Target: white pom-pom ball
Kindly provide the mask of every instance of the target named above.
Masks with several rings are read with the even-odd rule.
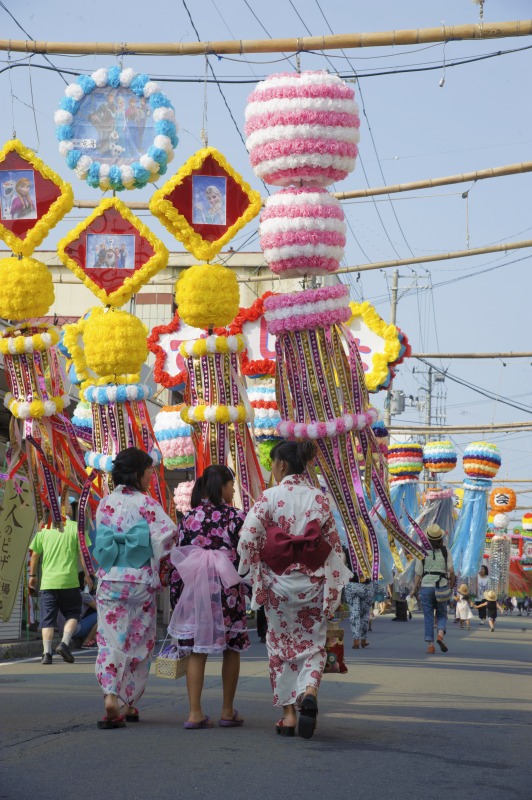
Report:
[[[73,119],[73,115],[69,112],[63,109],[57,109],[54,114],[54,123],[59,126],[64,125],[71,125]]]
[[[105,68],[101,68],[93,72],[91,76],[95,83],[97,87],[102,88],[107,86],[108,78],[107,71]]]
[[[60,154],[64,157],[74,148],[74,143],[70,140],[64,140],[59,143],[59,150]]]
[[[131,68],[126,68],[121,71],[119,78],[121,86],[128,88],[136,74],[135,70]]]
[[[76,83],[72,83],[67,86],[65,90],[65,95],[79,102],[84,96],[84,92],[80,85]]]

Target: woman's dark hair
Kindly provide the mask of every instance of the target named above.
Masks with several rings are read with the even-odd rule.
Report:
[[[202,499],[207,499],[214,505],[222,505],[223,501],[222,492],[224,485],[231,481],[234,481],[234,474],[227,466],[221,465],[212,465],[206,468],[202,476],[195,481],[191,496],[191,507],[194,508],[200,505]]]
[[[487,566],[483,564],[484,565],[481,565],[479,572],[483,569],[485,570],[485,576],[487,576],[489,575],[489,571]]]
[[[135,447],[131,447],[123,450],[118,453],[113,462],[112,477],[115,486],[122,485],[141,491],[140,480],[146,469],[152,466],[153,460],[147,453]]]
[[[288,474],[301,474],[305,471],[307,464],[315,458],[317,451],[316,445],[310,440],[304,440],[300,441],[281,441],[274,445],[270,452],[270,457],[272,461],[276,460],[288,462],[290,470]]]

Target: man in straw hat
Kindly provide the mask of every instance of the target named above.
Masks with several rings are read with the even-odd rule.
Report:
[[[497,596],[496,591],[490,590],[484,593],[484,600],[480,604],[476,604],[476,609],[486,607],[490,632],[494,632],[495,628],[495,624],[497,617],[497,610],[504,611],[497,601]]]
[[[426,530],[426,534],[433,550],[425,559],[416,561],[414,586],[411,593],[412,597],[419,589],[419,593],[424,616],[425,641],[429,643],[427,653],[435,654],[434,637],[434,612],[436,612],[437,630],[437,642],[442,652],[447,652],[448,648],[444,640],[447,621],[447,604],[456,580],[451,554],[444,545],[444,538],[445,532],[436,524],[430,524]]]

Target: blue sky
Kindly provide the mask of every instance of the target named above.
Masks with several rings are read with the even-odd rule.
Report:
[[[338,191],[439,176],[530,160],[532,149],[532,113],[528,97],[531,49],[443,70],[444,61],[530,46],[531,37],[485,41],[352,50],[345,53],[301,54],[301,69],[336,69],[344,73],[437,66],[434,71],[359,78],[363,101],[360,151],[362,163],[349,178],[336,186]],[[531,252],[523,250],[446,262],[401,269],[397,323],[407,333],[415,351],[514,351],[531,349],[528,334]],[[480,246],[496,242],[532,238],[529,174],[422,192],[344,205],[349,224],[346,265],[466,248]],[[271,0],[266,4],[250,0],[185,0],[202,40],[247,39],[346,32],[418,28],[477,22],[479,7],[469,0],[384,0],[374,3],[304,0]],[[5,4],[34,39],[54,41],[194,41],[196,36],[182,0],[151,5],[133,0],[85,4],[51,0],[3,0]],[[65,85],[57,73],[34,68],[47,63],[38,55],[31,70],[25,65],[0,74],[1,141],[11,138],[11,83],[16,134],[73,185],[78,199],[99,195],[71,174],[58,152],[52,117]],[[254,84],[221,85],[234,122],[216,85],[208,85],[207,108],[209,143],[222,151],[231,163],[257,190],[265,188],[254,178],[241,137],[246,99]],[[453,375],[528,408],[532,407],[532,367],[529,361],[434,361]],[[448,424],[475,424],[526,420],[530,414],[484,397],[446,379]],[[180,141],[172,167],[176,167],[200,147],[205,91],[201,83],[162,83],[174,105],[180,128]],[[294,54],[266,54],[208,60],[218,77],[257,81],[271,73],[296,68]],[[528,432],[490,436],[500,446],[503,462],[499,478],[532,478],[532,435]],[[203,78],[205,57],[150,57],[126,57],[124,64],[154,76]],[[389,282],[392,274],[375,271],[352,276],[352,299],[369,299],[386,320],[389,315]],[[485,0],[485,23],[530,17],[529,0]],[[411,361],[401,368],[394,387],[416,398],[425,382],[419,362]],[[104,56],[54,57],[50,61],[61,68],[88,71],[117,62]],[[27,38],[0,7],[0,36],[5,39]],[[79,210],[53,232],[45,244],[51,246],[81,217]],[[394,420],[399,424],[423,421],[423,415],[411,408]],[[148,224],[169,246],[176,246],[155,219]],[[148,199],[151,190],[128,192],[125,199]],[[460,450],[479,435],[453,437]],[[252,223],[234,243],[238,248],[256,228]],[[520,506],[532,507],[532,493],[518,495]],[[246,249],[258,250],[256,236]],[[13,53],[12,63],[24,56]],[[461,197],[470,188],[468,201]]]

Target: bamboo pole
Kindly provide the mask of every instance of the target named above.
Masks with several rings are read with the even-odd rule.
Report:
[[[464,433],[487,432],[502,431],[525,430],[532,430],[532,420],[528,422],[502,423],[488,423],[484,425],[466,426],[423,426],[405,427],[392,425],[389,429],[391,434],[401,434],[418,435],[452,433]]]
[[[389,46],[397,46],[461,40],[483,40],[532,35],[532,19],[478,24],[446,25],[430,28],[397,30],[365,33],[351,33],[321,36],[295,37],[271,39],[152,43],[148,42],[55,42],[28,40],[0,40],[0,50],[15,52],[67,55],[142,55],[175,56],[194,55],[297,52]]]
[[[364,189],[333,193],[333,196],[340,200],[356,199],[373,196],[412,191],[452,184],[482,180],[532,172],[532,161],[528,161],[463,173],[380,187],[371,187]],[[96,208],[100,201],[99,199],[74,200],[74,207],[81,208]],[[128,207],[135,210],[149,210],[148,202],[135,201],[127,203]]]
[[[494,481],[495,485],[519,484],[520,483],[528,484],[532,484],[532,479],[506,479],[499,481],[498,479]],[[464,481],[449,481],[445,479],[444,475],[441,475],[444,483],[450,485],[462,485]],[[430,484],[434,485],[434,480],[420,480],[419,483],[426,484]]]
[[[410,357],[420,359],[485,359],[502,358],[506,359],[521,358],[532,358],[532,352],[507,352],[505,353],[412,353]]]
[[[532,161],[518,162],[513,164],[441,177],[425,179],[379,187],[375,187],[335,193],[335,197],[340,200],[355,199],[359,198],[418,190],[428,188],[434,188],[452,184],[476,181],[530,172],[532,171]]]
[[[532,240],[517,241],[488,246],[431,255],[386,261],[374,262],[338,269],[333,274],[335,275],[397,267],[421,263],[427,263],[462,258],[472,256],[532,247]],[[237,279],[239,283],[255,283],[274,280],[278,277],[272,273],[266,275]]]

